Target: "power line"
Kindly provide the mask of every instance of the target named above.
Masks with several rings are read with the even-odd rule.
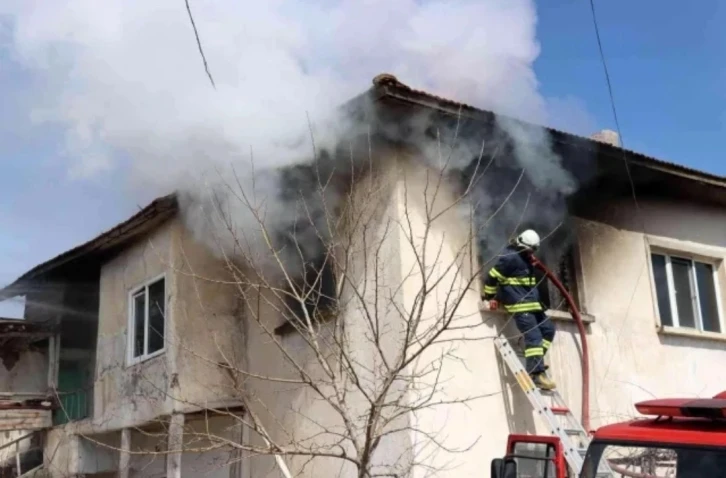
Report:
[[[635,206],[637,215],[642,225],[642,230],[646,252],[649,248],[649,241],[646,232],[646,228],[645,219],[642,213],[637,197],[635,184],[631,172],[627,154],[624,148],[622,132],[620,126],[615,103],[612,85],[606,60],[603,49],[595,7],[594,0],[589,0],[597,43],[606,81],[611,107],[616,127],[620,142],[620,146]],[[632,305],[638,288],[634,286],[625,314],[626,319]],[[603,377],[604,379],[608,374],[615,355],[612,355],[605,370]],[[647,258],[644,265],[641,269],[635,284],[640,282],[643,273],[647,266]],[[618,339],[627,320],[623,320],[622,324],[616,335]]]
[[[203,49],[196,25],[190,7],[189,0],[185,0],[185,3],[189,18],[193,29],[199,52],[200,53],[205,71],[214,89],[216,90],[216,85],[212,76],[210,72],[206,58]]]
[[[635,184],[631,172],[627,154],[624,149],[624,144],[622,132],[619,121],[616,108],[611,80],[602,44],[594,2],[594,0],[589,0],[594,28],[599,52],[605,76],[610,102],[615,124],[619,138],[623,159],[631,188],[631,193],[636,207],[637,213],[642,222],[643,232],[645,235],[645,221],[641,213],[641,209],[637,197],[635,189]]]

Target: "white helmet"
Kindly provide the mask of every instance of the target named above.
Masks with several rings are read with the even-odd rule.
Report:
[[[515,238],[515,244],[521,247],[529,250],[534,251],[538,249],[540,245],[540,237],[533,229],[529,229],[524,231],[519,235]]]

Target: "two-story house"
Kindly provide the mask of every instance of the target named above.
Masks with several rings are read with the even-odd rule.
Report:
[[[726,329],[723,300],[726,289],[726,179],[625,150],[616,145],[552,130],[539,130],[577,187],[558,184],[560,172],[542,167],[541,148],[523,152],[506,145],[500,155],[494,114],[409,88],[385,74],[375,79],[373,88],[346,106],[366,128],[363,148],[374,169],[358,177],[356,167],[335,179],[350,186],[337,196],[342,226],[331,227],[330,240],[345,253],[303,244],[296,250],[308,271],[333,271],[314,275],[305,306],[294,312],[286,299],[299,276],[276,282],[261,278],[234,256],[235,244],[197,227],[199,216],[209,215],[209,230],[221,223],[183,194],[160,198],[111,230],[27,272],[2,292],[4,297],[26,296],[26,325],[0,369],[0,428],[11,447],[0,448],[7,470],[24,459],[23,472],[37,466],[29,451],[42,449],[45,476],[236,477],[293,476],[355,476],[355,462],[341,457],[344,452],[356,457],[353,435],[366,428],[334,409],[341,404],[365,411],[366,396],[401,350],[413,322],[424,338],[444,322],[446,329],[398,376],[394,418],[380,427],[381,443],[371,458],[379,470],[390,469],[409,477],[430,469],[442,476],[476,477],[504,450],[507,434],[543,431],[514,380],[505,370],[490,339],[505,332],[516,345],[518,335],[503,312],[480,312],[480,276],[508,235],[527,224],[545,228],[542,255],[573,294],[586,322],[590,355],[582,358],[577,331],[561,297],[543,281],[540,286],[558,330],[550,356],[552,373],[571,408],[581,415],[583,395],[582,359],[589,360],[592,427],[634,416],[633,401],[653,395],[710,396],[726,388]],[[322,355],[337,346],[337,331],[344,326],[346,364],[340,365],[356,393],[336,395],[339,377]],[[313,165],[291,167],[283,176],[288,197],[299,196]],[[319,329],[324,347],[300,330],[334,296],[335,300]],[[454,131],[468,146],[431,153],[441,130]],[[271,262],[290,260],[274,246],[277,238],[267,235]],[[287,238],[329,238],[317,228],[318,235],[287,234]],[[530,154],[527,164],[512,159],[517,154]],[[310,213],[300,216],[318,225]]]

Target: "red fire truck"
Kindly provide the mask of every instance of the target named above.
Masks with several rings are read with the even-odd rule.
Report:
[[[567,465],[560,440],[555,436],[509,435],[506,457],[492,460],[491,478],[603,478],[607,477],[656,478],[726,478],[726,391],[711,399],[658,399],[637,403],[636,408],[645,418],[604,426],[596,431],[588,447],[581,470],[572,470]]]

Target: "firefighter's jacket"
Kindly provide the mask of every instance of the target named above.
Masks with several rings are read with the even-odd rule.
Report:
[[[503,251],[494,267],[490,269],[485,279],[482,296],[484,300],[490,300],[496,297],[503,306],[506,311],[511,313],[544,311],[537,287],[537,280],[534,273],[534,267],[515,247],[509,246]]]

